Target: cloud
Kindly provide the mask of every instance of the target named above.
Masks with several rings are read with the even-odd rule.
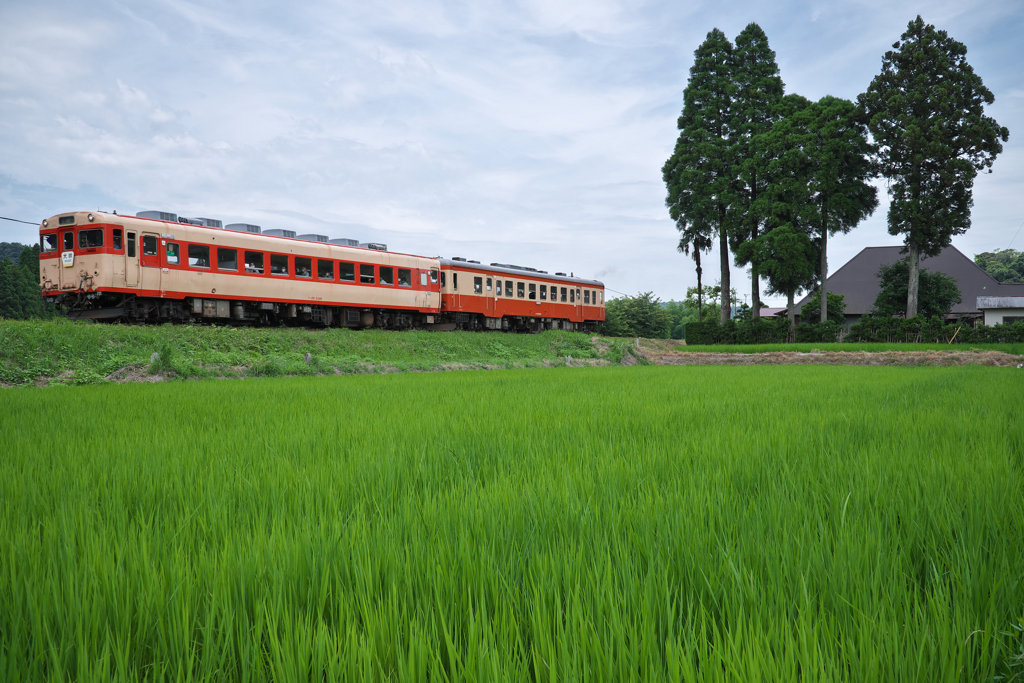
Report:
[[[155,209],[384,241],[392,248],[411,253],[457,255],[600,277],[619,292],[653,291],[665,299],[682,297],[695,280],[692,262],[675,251],[678,237],[665,209],[660,168],[675,143],[675,126],[693,52],[713,26],[734,37],[751,20],[760,22],[776,51],[788,90],[816,99],[827,93],[853,98],[877,71],[881,55],[919,11],[969,46],[971,62],[991,86],[1006,83],[993,110],[1013,135],[992,176],[978,178],[974,228],[957,243],[968,252],[1000,247],[1005,225],[1024,220],[1018,187],[1024,167],[1015,139],[1024,117],[1019,88],[1021,10],[1010,3],[955,2],[755,3],[586,2],[401,0],[379,5],[320,0],[290,6],[263,2],[156,0],[128,4],[104,0],[84,5],[66,0],[14,0],[0,7],[0,146],[0,210],[31,221],[75,208]],[[867,245],[896,243],[886,232],[884,206],[860,228],[831,242],[833,268]],[[749,290],[742,269],[733,269],[737,290]],[[0,227],[30,242],[33,229]],[[716,279],[714,254],[705,263],[705,280]]]

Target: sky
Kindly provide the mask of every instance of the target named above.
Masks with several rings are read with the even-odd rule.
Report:
[[[661,168],[674,147],[682,99],[695,49],[716,26],[732,39],[751,21],[765,29],[788,92],[814,99],[827,95],[854,99],[880,70],[882,56],[917,14],[968,46],[968,60],[996,98],[986,112],[1011,131],[991,174],[978,175],[972,228],[952,243],[967,255],[1011,246],[1024,250],[1024,175],[1024,3],[1010,0],[791,2],[545,0],[515,2],[400,0],[377,4],[312,0],[300,3],[247,2],[6,0],[0,7],[0,215],[34,224],[0,221],[0,241],[36,242],[41,219],[72,210],[165,211],[389,244],[391,251],[515,264],[602,280],[613,293],[653,292],[663,300],[680,300],[697,281],[693,261],[677,252],[678,234],[667,212]],[[865,247],[902,243],[885,229],[888,204],[884,181],[879,181],[880,208],[852,232],[829,240],[829,265],[832,272]],[[749,274],[733,266],[731,279],[741,298],[750,301]],[[706,284],[720,278],[717,248],[703,263]]]

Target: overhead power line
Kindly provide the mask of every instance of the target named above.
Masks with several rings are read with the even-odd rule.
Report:
[[[36,223],[24,221],[17,219],[9,218],[0,216],[0,219],[27,224],[30,225],[38,225],[38,223]]]
[[[1010,243],[1007,248],[1008,250],[1013,243],[1017,236],[1020,232],[1022,227],[1024,227],[1024,223],[1022,223],[1018,230],[1013,239],[1011,239]]]

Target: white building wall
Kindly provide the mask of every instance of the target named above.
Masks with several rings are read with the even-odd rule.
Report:
[[[1019,317],[1024,318],[1024,308],[1000,308],[998,309],[988,309],[984,310],[984,325],[991,326],[997,324],[1003,324],[1003,317]]]

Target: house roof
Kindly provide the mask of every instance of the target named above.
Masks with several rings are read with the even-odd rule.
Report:
[[[880,289],[877,278],[878,269],[902,258],[901,246],[866,247],[852,259],[830,275],[827,280],[828,291],[844,295],[846,315],[866,315],[871,310]],[[956,280],[961,292],[961,303],[953,306],[952,314],[978,313],[977,300],[978,296],[1024,296],[1024,284],[1004,284],[997,281],[955,247],[949,246],[936,257],[922,257],[920,263],[922,269],[943,272]],[[809,294],[797,303],[798,310],[811,298]]]
[[[764,318],[775,317],[788,311],[785,307],[762,307],[759,311],[760,318]]]
[[[991,309],[1005,309],[1024,308],[1024,297],[1019,297],[1009,296],[1005,297],[989,296],[977,297],[977,305],[980,310]]]

